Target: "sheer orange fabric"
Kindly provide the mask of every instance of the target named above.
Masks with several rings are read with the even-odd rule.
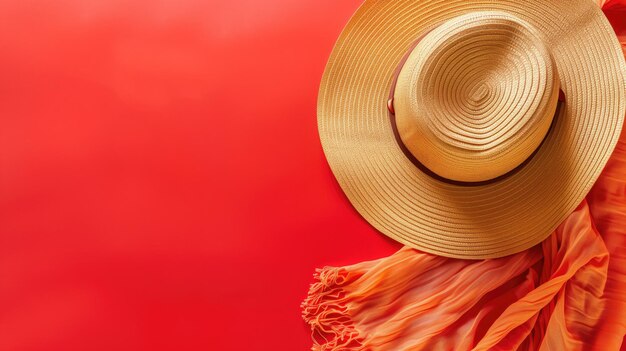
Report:
[[[626,331],[626,132],[622,132],[620,141],[603,173],[586,199],[542,244],[523,252],[499,259],[476,261],[457,260],[427,254],[406,247],[389,257],[345,267],[328,267],[318,270],[308,296],[302,305],[304,319],[311,327],[315,350],[620,350]],[[615,5],[615,1],[600,1],[601,5]],[[618,34],[626,49],[626,36]]]

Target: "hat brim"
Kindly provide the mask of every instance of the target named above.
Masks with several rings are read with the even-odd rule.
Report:
[[[626,109],[626,66],[620,45],[610,25],[597,5],[589,0],[535,0],[477,1],[465,0],[375,1],[367,0],[353,16],[339,37],[323,75],[318,100],[318,126],[323,149],[334,174],[352,204],[365,219],[384,234],[402,243],[423,251],[443,256],[470,259],[501,257],[530,248],[545,239],[583,199],[601,172],[618,140]],[[514,174],[496,182],[478,186],[467,186],[445,183],[421,171],[403,153],[394,136],[386,104],[396,67],[416,38],[427,28],[464,13],[496,9],[510,13],[528,22],[544,34],[556,64],[566,101],[560,108],[553,126],[533,158]]]

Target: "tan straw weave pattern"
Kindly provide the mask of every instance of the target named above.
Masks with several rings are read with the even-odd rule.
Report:
[[[505,256],[528,248],[545,239],[580,202],[593,184],[616,144],[626,109],[626,66],[618,40],[600,9],[589,0],[517,0],[513,1],[421,0],[417,1],[367,0],[349,22],[337,42],[322,79],[318,103],[318,119],[321,142],[332,170],[354,207],[375,227],[388,236],[414,248],[444,256],[472,259]],[[425,166],[444,178],[470,182],[486,180],[505,174],[525,161],[515,172],[488,184],[473,186],[443,182],[421,171],[406,156],[395,138],[386,105],[396,68],[416,40],[428,32],[415,47],[400,71],[393,101],[398,131],[406,148]],[[556,109],[559,88],[564,92],[565,102]]]
[[[521,20],[502,12],[472,12],[445,22],[427,35],[412,52],[404,65],[397,82],[394,102],[397,125],[404,144],[419,161],[436,174],[448,179],[471,182],[489,180],[511,171],[529,157],[541,143],[550,126],[557,106],[559,83],[554,63],[539,33]]]

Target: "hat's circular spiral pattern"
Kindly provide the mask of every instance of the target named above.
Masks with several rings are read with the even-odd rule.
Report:
[[[474,12],[454,18],[438,26],[421,39],[403,65],[395,88],[394,105],[398,132],[408,150],[426,167],[443,178],[459,181],[474,182],[492,179],[511,171],[529,157],[541,143],[552,122],[558,98],[559,81],[553,60],[538,31],[528,24],[505,12]]]
[[[504,256],[524,250],[542,241],[578,206],[601,172],[619,137],[626,108],[626,65],[620,45],[610,25],[596,4],[587,0],[365,0],[339,37],[325,70],[318,98],[318,126],[323,149],[333,173],[352,204],[365,219],[384,234],[414,248],[443,256],[473,259]],[[460,16],[485,11],[503,12],[525,24],[520,29],[539,33],[541,42],[549,51],[565,100],[558,109],[552,126],[534,155],[515,172],[484,185],[468,186],[444,182],[421,170],[407,157],[396,139],[387,106],[396,68],[420,35]],[[526,88],[530,77],[540,76],[538,65],[531,71],[520,67],[520,71],[508,70],[504,86],[471,84],[479,79],[468,76],[464,80],[452,81],[452,75],[459,79],[468,72],[443,72],[428,76],[435,86],[457,84],[449,93],[436,93],[439,100],[432,109],[436,110],[442,125],[453,121],[459,137],[476,128],[480,121],[469,118],[471,108],[459,104],[475,99],[485,110],[496,111],[523,94],[513,93],[513,89],[529,89],[529,98],[551,95],[540,93],[539,79],[534,87]],[[541,46],[529,42],[517,62],[530,63]],[[468,62],[479,59],[466,55],[453,66],[471,70]],[[519,45],[531,39],[529,35],[515,31]],[[491,133],[498,136],[496,119],[490,116]],[[519,128],[541,128],[529,120]],[[524,118],[531,118],[532,105]],[[547,72],[542,81],[549,83]],[[463,145],[470,152],[470,142]],[[465,140],[476,142],[476,136]],[[548,104],[553,100],[540,98]]]

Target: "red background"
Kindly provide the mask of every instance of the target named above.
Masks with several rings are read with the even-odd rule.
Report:
[[[361,1],[353,0],[130,1],[36,0],[0,1],[0,350],[307,350],[311,344],[309,332],[300,317],[299,303],[304,298],[315,267],[353,263],[390,254],[399,247],[370,228],[344,198],[326,163],[318,139],[315,110],[317,92],[323,68],[337,36]]]
[[[316,266],[348,264],[389,255],[400,246],[378,234],[350,207],[329,170],[318,141],[315,110],[319,80],[335,40],[360,0],[250,0],[228,1],[186,0],[32,0],[28,1],[0,1],[0,351],[30,350],[307,350],[311,345],[309,332],[300,317],[299,303],[304,297]],[[626,6],[612,0],[609,19],[625,19]]]

